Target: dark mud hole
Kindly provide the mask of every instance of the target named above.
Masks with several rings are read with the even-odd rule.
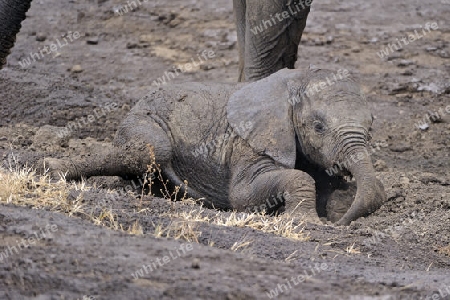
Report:
[[[385,185],[389,200],[380,210],[346,228],[307,225],[304,230],[312,236],[308,242],[294,241],[248,228],[227,227],[198,223],[197,230],[202,232],[198,244],[184,256],[138,279],[131,276],[137,269],[187,242],[153,238],[156,224],[168,224],[171,220],[160,215],[165,212],[193,208],[146,196],[140,204],[136,197],[124,196],[108,201],[105,188],[122,189],[131,183],[121,179],[92,178],[89,182],[98,186],[83,196],[87,209],[98,210],[103,206],[111,207],[125,227],[138,220],[144,229],[144,236],[133,236],[93,225],[81,216],[70,218],[59,213],[2,205],[0,212],[0,251],[4,251],[18,239],[27,237],[49,224],[59,226],[54,234],[0,263],[0,299],[80,299],[84,296],[96,299],[266,299],[268,291],[305,272],[312,277],[279,293],[281,299],[426,299],[434,294],[441,300],[450,286],[450,258],[440,250],[450,245],[449,115],[444,110],[450,103],[450,51],[449,4],[444,1],[409,1],[405,3],[325,0],[314,3],[300,49],[298,67],[304,69],[310,62],[320,67],[348,69],[360,78],[375,116],[372,145],[377,174]],[[0,158],[7,164],[13,152],[20,161],[32,162],[43,156],[87,155],[92,151],[102,151],[127,111],[149,89],[150,85],[174,65],[187,62],[205,49],[215,51],[217,57],[203,63],[199,69],[179,76],[171,81],[236,81],[237,55],[231,1],[152,1],[121,17],[113,16],[112,7],[126,4],[117,0],[60,2],[53,0],[34,1],[6,69],[0,72]],[[81,39],[23,69],[18,62],[69,32],[80,31]],[[437,22],[439,29],[380,60],[377,52],[427,22]],[[68,138],[58,138],[52,126],[63,127],[71,121],[78,121],[113,102],[118,103],[120,108],[95,118],[90,124],[77,127]],[[414,125],[429,112],[440,112],[440,119],[423,132]],[[230,250],[234,242],[251,241],[249,246],[234,252]],[[36,42],[36,34],[46,35],[46,42]],[[326,270],[313,272],[316,265],[326,264]],[[83,71],[79,73],[71,72],[73,65],[80,65]],[[204,210],[205,215],[230,213]],[[150,210],[138,213],[141,204]],[[351,246],[358,251],[350,253],[346,250]]]

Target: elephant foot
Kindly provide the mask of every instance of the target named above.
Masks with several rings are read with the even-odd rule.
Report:
[[[301,196],[299,195],[298,190],[295,196],[290,195],[289,193],[285,193],[284,195],[286,203],[285,208],[285,216],[292,217],[304,222],[316,224],[323,224],[317,213],[315,202],[316,204],[316,199],[314,186],[313,186],[302,191]],[[301,199],[300,201],[292,199]]]

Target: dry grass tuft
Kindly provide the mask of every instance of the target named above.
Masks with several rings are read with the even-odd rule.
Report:
[[[309,235],[304,230],[304,222],[300,222],[299,224],[295,225],[295,219],[287,214],[280,216],[267,216],[263,214],[247,213],[240,213],[232,212],[229,217],[224,219],[223,217],[219,216],[212,222],[218,225],[225,226],[248,227],[268,233],[295,240],[304,241],[309,240]]]
[[[198,238],[202,233],[197,230],[197,226],[194,222],[180,221],[172,221],[169,225],[165,227],[159,223],[155,228],[154,236],[159,237],[164,237],[168,238],[181,239],[190,242],[194,242],[198,243]]]
[[[153,174],[157,174],[157,177],[155,179],[162,183],[163,187],[160,191],[164,199],[169,200],[173,200],[177,199],[180,191],[183,187],[184,191],[183,195],[180,200],[186,200],[187,198],[188,184],[187,180],[184,180],[183,184],[179,186],[175,186],[173,191],[170,191],[168,187],[169,185],[169,180],[165,180],[162,176],[162,171],[159,164],[156,163],[156,158],[154,148],[154,146],[147,144],[148,149],[150,157],[150,163],[147,167],[147,171],[146,175],[144,179],[144,187],[148,187],[150,192],[149,193],[153,195],[152,192],[152,187],[154,183],[151,176]],[[144,195],[142,192],[141,198],[141,202]]]
[[[263,214],[247,213],[242,213],[232,212],[228,217],[224,217],[221,212],[217,212],[215,216],[209,217],[202,214],[204,212],[203,208],[194,208],[189,211],[175,212],[171,212],[164,215],[173,218],[178,218],[186,221],[195,222],[204,222],[220,226],[235,227],[247,227],[294,240],[303,241],[309,240],[309,234],[304,231],[303,222],[299,222],[299,224],[295,224],[295,219],[286,214],[281,216],[267,216]]]
[[[230,249],[231,250],[235,252],[239,250],[239,249],[243,249],[240,251],[244,252],[244,250],[250,246],[252,242],[253,241],[248,241],[242,240],[244,241],[237,242],[236,241]]]
[[[37,176],[35,171],[30,168],[10,168],[7,170],[0,167],[0,203],[14,204],[20,206],[26,206],[39,209],[45,208],[49,208],[54,211],[60,211],[70,216],[83,212],[83,206],[81,203],[81,196],[73,201],[68,201],[68,196],[71,189],[83,191],[88,190],[84,182],[77,184],[74,183],[68,184],[63,177],[58,182],[51,182],[49,175]]]
[[[135,235],[143,235],[143,229],[141,225],[140,225],[138,221],[135,221],[129,228],[127,231],[129,233]]]
[[[83,193],[80,193],[78,197],[74,200],[69,200],[69,194],[71,190],[80,191],[84,192],[89,190],[84,181],[80,183],[68,183],[63,176],[57,181],[52,181],[48,174],[38,176],[34,169],[26,167],[22,168],[10,166],[7,169],[0,167],[0,203],[11,204],[37,209],[48,209],[68,215],[70,217],[86,217],[95,224],[107,227],[114,230],[123,230],[121,224],[118,223],[116,215],[110,210],[104,209],[97,215],[85,212],[83,202]]]
[[[355,243],[353,243],[353,244],[349,246],[346,248],[346,252],[349,254],[360,254],[361,252],[359,248],[360,247],[355,247]]]

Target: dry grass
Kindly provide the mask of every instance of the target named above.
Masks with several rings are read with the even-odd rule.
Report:
[[[162,237],[178,239],[182,239],[189,242],[194,242],[198,243],[198,237],[201,236],[201,232],[197,230],[197,226],[194,222],[178,221],[172,221],[169,225],[165,227],[160,224],[155,227],[154,236],[158,237]]]
[[[355,247],[355,243],[353,243],[353,244],[349,246],[346,248],[346,252],[349,254],[360,254],[361,252],[359,248],[360,247]]]
[[[83,216],[87,218],[95,224],[107,227],[114,230],[123,230],[122,225],[118,223],[116,215],[109,209],[104,209],[97,215],[85,212],[83,202],[83,193],[80,193],[78,197],[74,200],[69,200],[69,194],[71,190],[84,192],[89,190],[84,181],[80,183],[68,183],[63,176],[57,181],[51,180],[48,174],[37,176],[36,171],[27,167],[21,168],[10,166],[6,169],[0,167],[0,203],[11,204],[28,207],[34,209],[48,209],[68,215],[70,217]],[[130,233],[138,232],[138,228],[129,228]]]
[[[143,229],[141,225],[140,225],[138,221],[135,221],[129,228],[127,231],[129,233],[135,235],[143,235]]]
[[[81,203],[81,196],[73,201],[68,200],[69,191],[72,189],[82,191],[88,190],[84,183],[76,184],[75,183],[69,184],[62,178],[56,182],[51,182],[47,175],[41,176],[37,176],[34,170],[25,167],[20,169],[16,168],[11,168],[7,170],[0,168],[0,203],[9,203],[21,206],[26,206],[39,209],[45,208],[49,208],[54,211],[59,211],[72,216],[83,211],[83,206]]]
[[[95,224],[137,235],[143,234],[143,229],[137,221],[126,229],[118,222],[117,215],[110,209],[105,208],[97,215],[85,212],[83,202],[83,192],[90,189],[83,183],[68,183],[62,176],[58,182],[51,181],[49,175],[37,176],[35,171],[30,168],[16,168],[10,167],[6,169],[0,168],[0,203],[11,203],[16,205],[39,209],[48,209],[66,214],[71,217],[86,217]],[[154,234],[157,237],[168,237],[198,242],[198,237],[202,234],[197,229],[196,222],[201,222],[230,227],[247,227],[294,240],[305,241],[309,239],[309,234],[304,231],[303,222],[296,222],[294,218],[287,215],[272,217],[261,214],[232,212],[226,216],[221,212],[208,216],[203,208],[193,199],[187,199],[187,182],[184,182],[184,193],[182,197],[183,210],[175,210],[171,201],[171,212],[162,215],[170,218],[173,220],[166,228],[161,225],[156,226]],[[150,147],[151,163],[148,167],[148,174],[161,173],[159,166],[155,161],[153,151]],[[167,182],[164,182],[164,193],[166,200],[170,201],[180,193],[181,186],[171,193],[167,187]],[[69,194],[70,190],[83,191],[75,200],[69,200]],[[148,175],[144,182],[150,189],[153,183]],[[242,248],[242,244],[232,246],[237,249]],[[140,211],[148,211],[141,207]],[[162,178],[156,178],[163,181]]]
[[[244,241],[235,242],[231,248],[229,249],[235,252],[241,249],[241,251],[243,251],[251,245],[252,241],[248,241],[242,240]]]
[[[169,180],[165,180],[162,176],[162,172],[159,164],[156,163],[156,158],[154,148],[154,146],[147,144],[149,152],[150,158],[150,163],[147,167],[147,172],[144,181],[143,187],[148,187],[150,192],[149,193],[153,195],[152,191],[152,187],[154,183],[151,178],[151,174],[158,174],[156,178],[158,181],[162,183],[163,187],[160,192],[166,200],[173,200],[177,199],[180,191],[183,187],[183,185],[175,186],[174,190],[170,191],[168,187],[169,185]],[[187,180],[184,180],[184,193],[180,200],[186,200],[187,198],[188,183]],[[142,191],[141,198],[141,202],[144,195]]]
[[[196,207],[188,211],[175,212],[175,211],[164,214],[169,217],[181,219],[185,221],[194,222],[204,222],[220,226],[235,227],[247,227],[294,240],[303,241],[309,240],[309,234],[304,231],[303,222],[296,224],[295,219],[286,214],[281,216],[267,216],[263,214],[247,213],[240,213],[234,212],[230,213],[228,217],[223,216],[223,213],[217,212],[215,216],[209,217],[203,214],[204,210],[205,209]]]

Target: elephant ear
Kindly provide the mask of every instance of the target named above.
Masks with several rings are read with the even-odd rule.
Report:
[[[228,120],[231,126],[238,135],[249,143],[249,144],[258,154],[267,155],[273,159],[278,163],[288,168],[295,168],[296,150],[295,132],[292,117],[291,93],[292,81],[288,80],[299,75],[299,71],[283,69],[263,79],[249,84],[232,94],[228,101],[227,110],[227,114]]]

